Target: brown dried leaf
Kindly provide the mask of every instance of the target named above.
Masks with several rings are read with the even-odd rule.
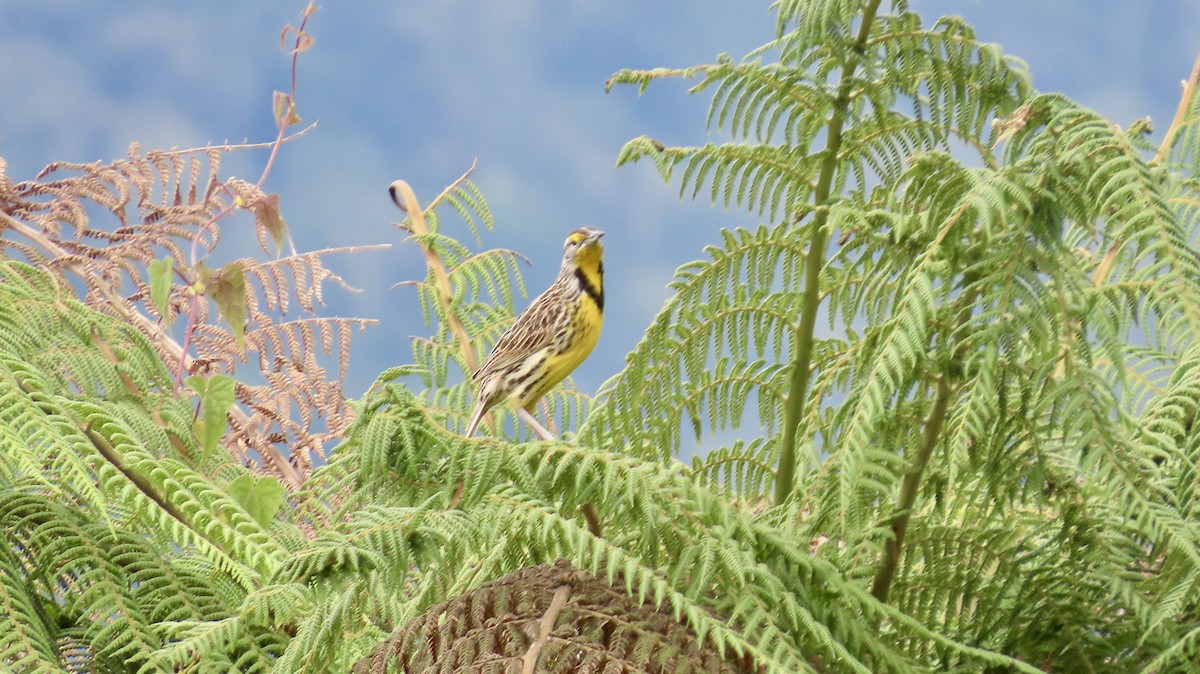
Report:
[[[251,205],[251,209],[255,216],[255,221],[261,237],[262,232],[269,234],[275,245],[276,253],[282,248],[284,235],[287,227],[280,211],[280,199],[278,194],[267,194],[258,199]]]
[[[202,265],[197,266],[205,287],[205,295],[213,299],[218,309],[219,314],[229,324],[234,338],[240,346],[243,345],[243,337],[247,321],[246,279],[242,266],[237,262],[230,262],[217,271],[212,271]]]

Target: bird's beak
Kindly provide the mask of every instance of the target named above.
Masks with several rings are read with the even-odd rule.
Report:
[[[590,240],[594,242],[599,241],[599,239],[605,235],[605,232],[597,230],[596,229],[592,235],[591,234]]]

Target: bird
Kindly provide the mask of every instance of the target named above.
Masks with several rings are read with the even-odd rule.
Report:
[[[483,364],[471,377],[477,391],[465,438],[474,435],[485,413],[505,400],[542,440],[555,439],[531,414],[540,399],[582,363],[594,349],[601,331],[604,307],[602,231],[591,227],[581,227],[571,232],[564,242],[562,263],[556,280],[525,309],[502,335]]]

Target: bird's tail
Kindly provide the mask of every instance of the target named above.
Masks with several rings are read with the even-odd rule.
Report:
[[[481,395],[476,401],[464,437],[469,438],[474,436],[482,419],[488,408],[486,399]]]

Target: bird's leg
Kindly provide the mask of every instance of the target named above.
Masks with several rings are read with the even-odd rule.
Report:
[[[531,429],[541,439],[547,441],[552,441],[557,439],[554,435],[544,428],[528,410],[522,408],[518,410],[518,415]]]

